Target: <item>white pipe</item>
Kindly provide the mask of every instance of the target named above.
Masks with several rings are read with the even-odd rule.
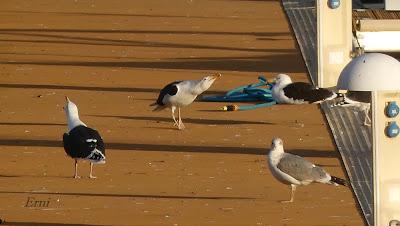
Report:
[[[360,44],[364,49],[367,52],[382,51],[391,52],[395,52],[400,51],[400,31],[382,31],[380,32],[357,32],[356,34]]]

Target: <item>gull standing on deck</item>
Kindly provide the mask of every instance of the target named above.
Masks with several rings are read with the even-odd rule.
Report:
[[[200,80],[194,80],[176,81],[169,84],[164,87],[160,92],[157,101],[149,106],[157,106],[153,111],[158,111],[162,110],[166,108],[171,108],[172,118],[174,121],[174,125],[178,127],[180,130],[185,128],[181,118],[180,108],[181,108],[190,104],[194,101],[196,97],[208,89],[221,74],[219,73],[215,75],[207,76]],[[175,115],[175,111],[177,107],[178,111],[178,120],[176,120]]]
[[[332,176],[323,169],[319,167],[299,156],[284,152],[282,139],[278,138],[274,138],[272,141],[271,148],[268,157],[269,168],[273,176],[279,181],[284,184],[291,185],[291,196],[290,200],[282,202],[293,202],[294,198],[294,194],[297,186],[302,185],[307,185],[313,182],[317,182],[327,184],[337,185],[341,185],[346,186],[346,181],[337,177]]]
[[[324,101],[333,99],[337,97],[337,94],[327,89],[315,87],[308,83],[300,82],[292,82],[290,76],[283,74],[278,74],[275,79],[275,83],[272,88],[272,96],[275,101],[280,104],[292,104],[315,103],[319,103]]]
[[[64,133],[63,138],[64,149],[68,156],[69,156],[75,160],[75,171],[74,178],[80,178],[77,172],[78,160],[86,160],[90,161],[90,171],[89,178],[97,178],[92,175],[93,168],[93,164],[105,164],[105,149],[103,141],[99,133],[95,130],[86,126],[79,118],[78,110],[77,106],[66,97],[66,104],[64,108],[67,117],[68,125],[68,133]]]

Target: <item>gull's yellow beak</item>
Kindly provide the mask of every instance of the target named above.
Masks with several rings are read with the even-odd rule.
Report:
[[[65,95],[65,99],[66,103],[70,102],[69,98],[66,96]]]
[[[215,79],[216,79],[222,76],[222,74],[220,73],[218,73],[211,76]]]

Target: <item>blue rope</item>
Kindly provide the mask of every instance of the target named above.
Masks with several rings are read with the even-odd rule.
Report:
[[[273,84],[269,83],[265,77],[259,76],[259,82],[254,84],[247,85],[238,87],[232,90],[227,92],[224,96],[205,96],[201,99],[204,101],[217,102],[262,102],[254,105],[244,105],[240,106],[236,105],[229,105],[222,107],[222,110],[228,111],[247,110],[251,110],[262,107],[267,107],[276,104],[275,100],[272,97],[272,91],[271,91]],[[266,88],[260,88],[262,87],[268,87]]]

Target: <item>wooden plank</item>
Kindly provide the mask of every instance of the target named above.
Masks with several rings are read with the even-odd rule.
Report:
[[[400,19],[361,19],[357,21],[356,22],[356,29],[359,31],[364,32],[383,31],[400,31]]]

